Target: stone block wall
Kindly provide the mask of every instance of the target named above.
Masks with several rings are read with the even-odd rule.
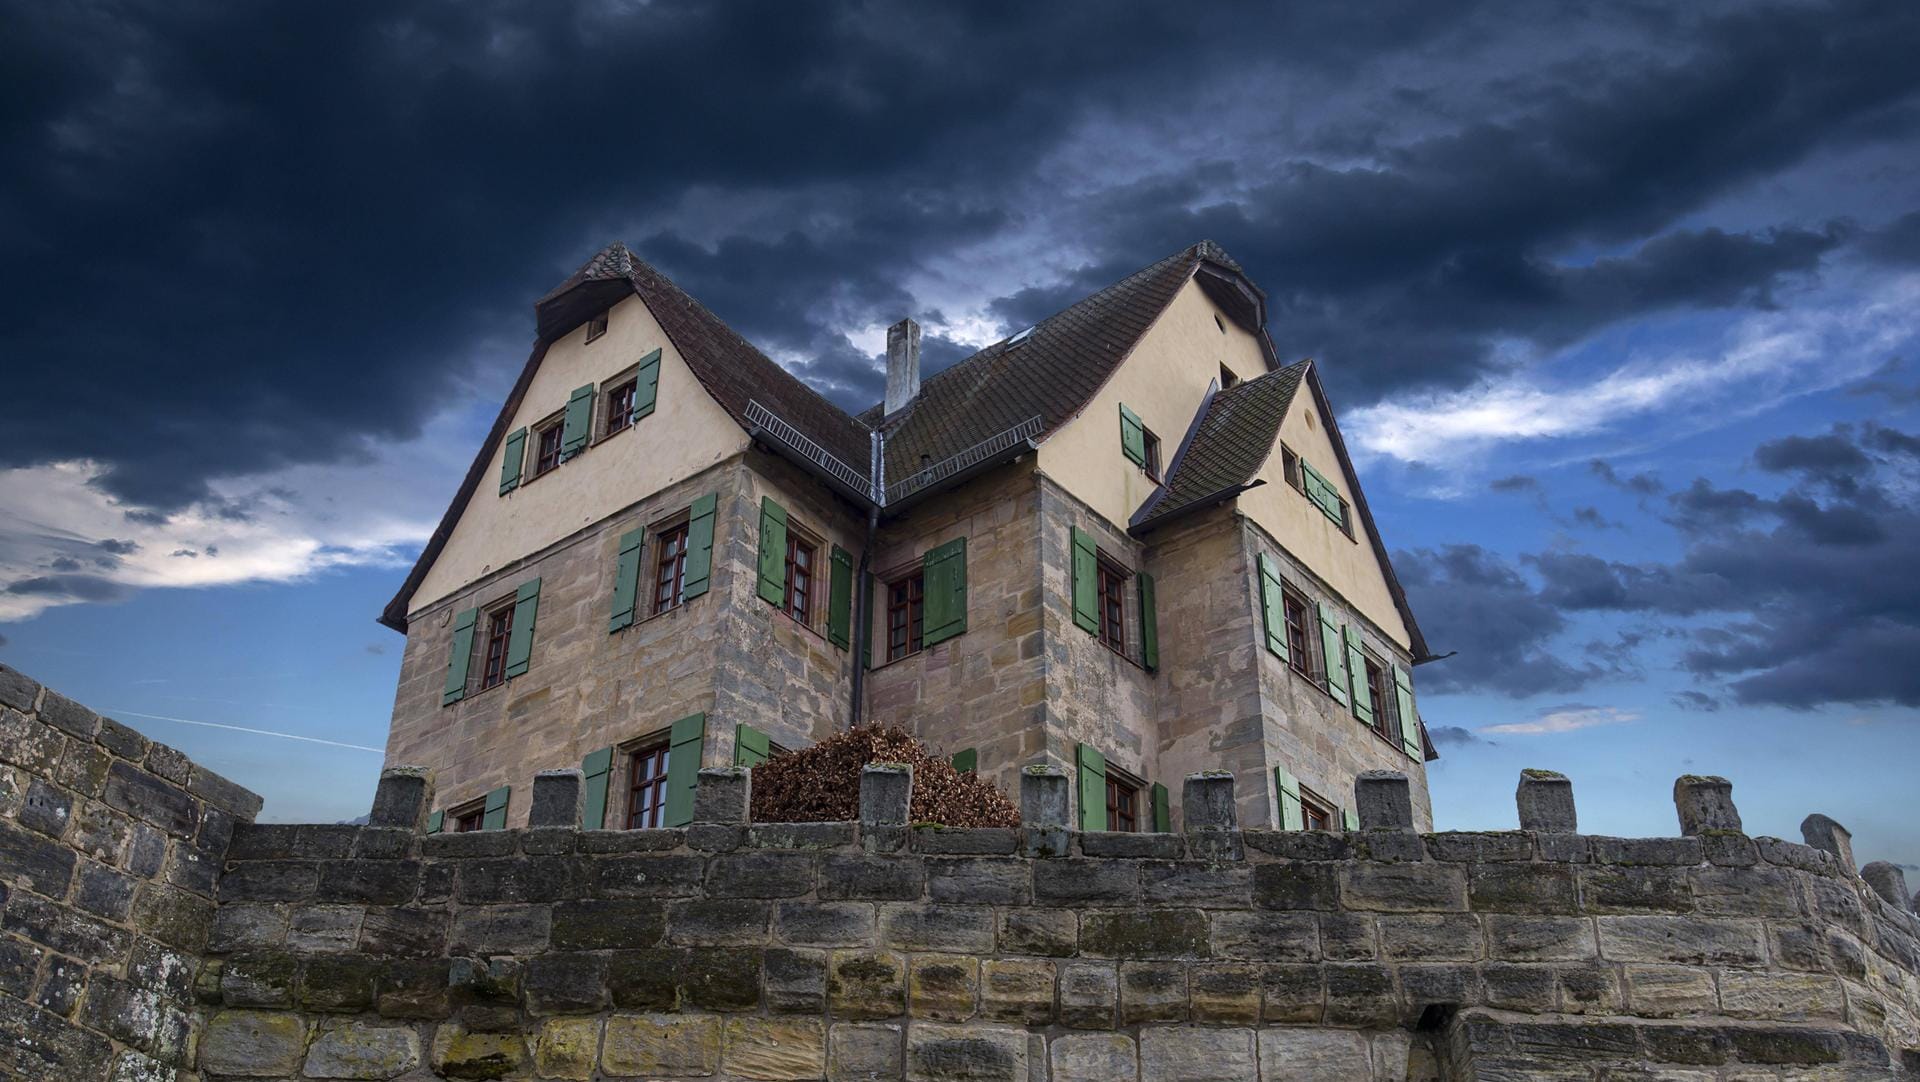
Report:
[[[861,823],[747,824],[748,771],[703,771],[695,825],[668,831],[582,831],[564,823],[568,777],[543,777],[552,826],[423,838],[416,827],[432,798],[417,776],[387,779],[370,827],[251,826],[235,834],[200,990],[209,1018],[197,1065],[206,1079],[887,1079],[1028,1082],[1556,1079],[1904,1079],[1920,1041],[1920,922],[1866,884],[1835,852],[1739,833],[1736,816],[1680,838],[1620,839],[1560,832],[1572,809],[1565,787],[1521,801],[1529,831],[1415,834],[1406,778],[1369,774],[1354,797],[1363,829],[1350,833],[1235,830],[1230,776],[1189,778],[1186,830],[1172,834],[1078,834],[1067,831],[1067,777],[1044,767],[1022,772],[1025,828],[963,831],[909,826],[897,768],[869,768]],[[405,801],[387,800],[386,784],[415,786]],[[1699,801],[1681,786],[1682,821]]]
[[[260,808],[260,797],[189,761],[185,756],[0,665],[0,1079],[40,1082],[158,1082],[191,1075],[200,1028],[194,995],[215,914],[216,884],[233,831],[250,823]]]

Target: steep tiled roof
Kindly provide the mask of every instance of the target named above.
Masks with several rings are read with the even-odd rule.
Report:
[[[1217,245],[1204,241],[1151,265],[1039,322],[1029,332],[995,344],[926,380],[915,400],[892,417],[881,418],[879,405],[861,414],[862,421],[880,426],[886,435],[886,475],[890,484],[919,470],[923,458],[933,464],[1037,416],[1041,419],[1039,439],[1075,415],[1120,364],[1198,266],[1207,260],[1237,272],[1237,265]]]
[[[1227,497],[1253,479],[1273,449],[1281,424],[1310,363],[1305,360],[1213,394],[1187,442],[1171,463],[1165,486],[1134,524],[1134,529],[1143,529],[1202,503]]]

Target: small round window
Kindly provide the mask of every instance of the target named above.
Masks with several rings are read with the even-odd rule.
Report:
[[[1306,424],[1309,429],[1314,429],[1317,423],[1315,415],[1313,411],[1309,409],[1304,412],[1304,419]]]

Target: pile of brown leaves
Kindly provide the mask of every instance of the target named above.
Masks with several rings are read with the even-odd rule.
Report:
[[[973,775],[958,773],[946,759],[933,755],[925,745],[900,728],[864,726],[841,733],[805,749],[785,754],[752,768],[751,818],[760,822],[821,822],[857,819],[861,767],[872,762],[906,763],[913,768],[910,820],[959,827],[1018,827],[1019,815],[1016,806],[995,787]]]

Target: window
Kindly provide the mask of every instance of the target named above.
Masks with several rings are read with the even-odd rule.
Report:
[[[1106,797],[1107,827],[1109,831],[1124,832],[1135,832],[1139,831],[1138,814],[1141,787],[1109,770],[1106,779]]]
[[[1383,738],[1396,745],[1400,743],[1402,727],[1397,714],[1397,703],[1391,676],[1385,665],[1369,655],[1363,655],[1365,667],[1365,689],[1371,710],[1374,731]]]
[[[1292,450],[1282,444],[1282,469],[1284,482],[1296,490],[1304,493],[1305,489],[1298,457]]]
[[[788,537],[786,553],[786,592],[782,609],[801,625],[810,627],[811,609],[810,604],[816,548],[813,544],[790,531]]]
[[[1334,830],[1337,818],[1330,804],[1309,790],[1302,786],[1300,796],[1302,816],[1302,830]]]
[[[532,476],[537,477],[553,470],[559,465],[563,441],[563,414],[557,414],[536,428],[536,457]]]
[[[509,601],[488,615],[481,689],[486,690],[504,683],[508,646],[512,629],[515,606],[514,601]]]
[[[1219,313],[1215,313],[1213,316],[1214,321],[1222,334],[1226,334],[1227,330],[1224,321]]]
[[[606,393],[606,413],[603,425],[602,439],[631,427],[633,410],[637,389],[637,380],[627,379]]]
[[[887,661],[893,661],[921,650],[924,619],[924,574],[916,571],[888,584],[887,599]]]
[[[1125,584],[1130,575],[1103,556],[1098,559],[1096,587],[1099,618],[1098,636],[1101,643],[1118,653],[1125,654],[1126,644],[1124,612]]]
[[[1219,367],[1220,375],[1220,386],[1222,390],[1233,388],[1241,382],[1239,376],[1222,362]]]
[[[653,610],[657,615],[684,603],[685,575],[689,526],[684,522],[661,531],[658,536],[655,593]]]
[[[664,741],[635,751],[630,758],[628,780],[629,793],[627,823],[629,829],[656,828],[662,826],[667,799],[670,746]]]
[[[1282,591],[1285,626],[1290,666],[1303,675],[1313,678],[1315,671],[1313,652],[1313,621],[1305,599],[1288,587],[1283,586]]]
[[[1161,471],[1160,442],[1157,436],[1149,430],[1143,430],[1144,454],[1143,470],[1148,478],[1158,484],[1162,480]]]
[[[608,313],[604,311],[589,319],[586,325],[585,342],[591,342],[605,334],[608,326]]]
[[[450,811],[446,818],[452,822],[452,832],[470,832],[482,830],[484,821],[484,802],[477,802],[466,807]]]

